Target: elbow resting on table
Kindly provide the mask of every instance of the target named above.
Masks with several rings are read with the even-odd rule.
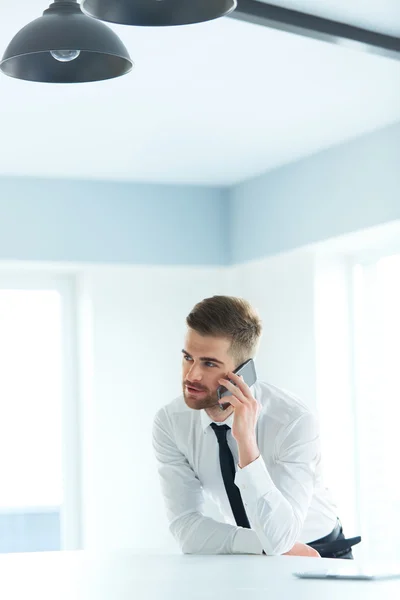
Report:
[[[170,531],[177,542],[183,554],[224,554],[229,553],[229,549],[233,532],[221,532],[216,526],[216,522],[212,519],[203,515],[196,511],[184,515],[174,520],[170,525]]]
[[[267,555],[272,556],[277,556],[285,554],[291,550],[299,538],[301,530],[301,525],[295,517],[290,520],[289,527],[283,532],[276,531],[275,535],[269,531],[267,535],[262,528],[258,529],[262,531],[260,538],[260,540]]]
[[[220,554],[225,553],[218,548],[208,547],[206,543],[201,543],[201,541],[194,536],[190,535],[185,538],[186,539],[181,540],[180,545],[181,552],[186,555],[198,555]]]
[[[264,549],[265,551],[268,556],[280,556],[285,554],[290,551],[294,544],[293,544],[289,546],[287,544],[283,544],[272,546],[268,543]]]
[[[196,534],[195,533],[199,523],[202,519],[202,515],[195,511],[181,516],[170,523],[169,529],[179,546],[182,553],[185,554],[198,554],[200,549]]]
[[[198,548],[194,545],[190,539],[186,540],[185,540],[181,546],[181,552],[186,555],[188,555],[201,554],[201,553]]]

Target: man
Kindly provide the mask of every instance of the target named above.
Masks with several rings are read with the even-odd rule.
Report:
[[[316,418],[306,406],[289,394],[265,383],[258,382],[250,389],[244,381],[232,372],[241,364],[255,356],[262,330],[261,322],[257,314],[247,301],[235,297],[215,296],[197,304],[186,319],[188,327],[183,351],[183,395],[157,412],[154,422],[153,441],[170,530],[185,554],[249,554],[322,556],[352,558],[351,548],[359,539],[345,541],[335,507],[322,481],[319,438]],[[217,503],[225,522],[216,521],[203,514],[203,491]],[[219,402],[216,388],[222,385],[233,394]],[[231,403],[224,410],[220,403]]]

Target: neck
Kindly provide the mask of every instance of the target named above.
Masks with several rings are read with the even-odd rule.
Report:
[[[214,407],[205,409],[206,412],[211,419],[215,422],[224,422],[232,414],[234,410],[232,406],[229,406],[226,410],[222,411],[218,406]]]

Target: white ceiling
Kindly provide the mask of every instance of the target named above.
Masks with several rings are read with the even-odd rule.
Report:
[[[119,79],[95,84],[53,85],[27,83],[0,76],[1,127],[0,132],[0,174],[54,177],[92,178],[156,182],[172,182],[229,185],[288,162],[400,120],[400,62],[226,18],[210,23],[188,27],[151,29],[114,27],[127,46],[137,66],[132,73]],[[10,3],[0,0],[0,44],[1,52],[18,29],[41,13],[50,0],[22,0]],[[303,0],[295,4],[302,8],[320,3]],[[340,3],[345,12],[345,0],[336,0],[338,14]],[[384,0],[368,0],[377,8]]]

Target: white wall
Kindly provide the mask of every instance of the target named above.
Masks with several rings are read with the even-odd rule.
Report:
[[[185,317],[196,302],[209,295],[224,293],[244,296],[255,305],[263,318],[264,334],[257,360],[259,377],[294,393],[320,412],[323,445],[326,449],[326,479],[339,501],[340,514],[352,534],[357,525],[351,486],[354,478],[351,443],[353,439],[350,404],[352,394],[349,370],[351,360],[348,333],[347,261],[338,245],[328,255],[322,246],[298,250],[231,268],[130,267],[102,266],[78,268],[82,418],[83,543],[86,548],[124,547],[173,551],[178,550],[168,531],[151,444],[151,429],[154,412],[181,392],[180,356],[185,328]],[[212,516],[219,516],[209,502],[206,511]]]
[[[364,247],[369,252],[391,239],[390,230],[367,231],[363,240],[360,235],[286,253],[227,269],[206,268],[99,267],[82,270],[80,277],[80,315],[83,415],[83,541],[86,548],[119,547],[174,552],[179,551],[168,531],[151,444],[151,425],[155,411],[180,393],[180,355],[186,315],[197,301],[210,295],[222,293],[244,296],[256,306],[263,318],[264,334],[257,360],[258,376],[294,393],[319,412],[325,465],[325,479],[338,502],[339,513],[348,534],[359,534],[355,504],[354,425],[352,421],[351,338],[350,299],[348,293],[349,255]],[[218,518],[218,512],[208,502],[207,513]],[[399,239],[398,227],[391,237]]]
[[[181,268],[99,267],[83,271],[80,276],[81,378],[83,405],[82,423],[83,543],[85,548],[121,547],[176,550],[175,543],[169,533],[163,507],[151,442],[152,419],[157,409],[181,393],[180,367],[186,316],[195,303],[205,297],[217,293],[226,293],[226,272],[218,268]]]
[[[314,327],[314,286],[315,264],[314,252],[307,250],[298,250],[234,267],[229,270],[230,289],[233,294],[246,297],[258,310],[262,318],[264,332],[257,359],[257,370],[260,377],[279,387],[286,389],[301,397],[303,401],[314,407],[316,402],[315,346]]]
[[[81,416],[82,539],[84,548],[128,547],[136,549],[176,552],[178,548],[168,531],[151,442],[152,421],[156,410],[181,392],[180,356],[185,328],[185,317],[196,302],[207,296],[219,293],[244,296],[260,311],[264,326],[264,334],[257,359],[259,377],[293,392],[312,407],[323,408],[323,433],[330,449],[335,443],[336,431],[330,429],[331,422],[338,426],[350,394],[347,370],[348,357],[343,351],[348,343],[345,329],[339,327],[346,315],[343,273],[335,262],[316,260],[316,247],[283,254],[231,268],[84,266],[68,266],[68,274],[77,277]],[[346,449],[341,447],[336,457],[331,453],[327,471],[332,483],[340,487],[343,470],[334,467],[346,460]],[[351,424],[347,423],[338,435],[352,437]],[[207,502],[207,514],[218,518],[218,511]],[[346,473],[347,481],[352,477],[351,464]],[[352,517],[350,509],[342,518]]]
[[[312,406],[316,404],[314,317],[314,256],[311,252],[298,251],[229,269],[209,268],[178,268],[98,267],[84,270],[80,276],[81,383],[83,403],[82,427],[83,538],[84,548],[127,547],[173,551],[179,551],[168,531],[151,444],[152,419],[156,410],[181,392],[180,355],[185,328],[185,317],[196,302],[209,295],[224,293],[245,296],[257,307],[263,319],[265,333],[257,360],[259,376],[295,393]],[[218,511],[208,502],[206,508],[208,515],[218,518]]]
[[[80,394],[81,405],[82,509],[83,543],[85,548],[124,547],[178,551],[168,531],[151,444],[151,428],[153,416],[157,409],[180,393],[180,355],[185,327],[185,317],[196,302],[209,295],[224,293],[245,296],[258,308],[264,322],[264,335],[257,360],[258,376],[296,394],[320,412],[323,445],[326,449],[326,479],[339,501],[340,514],[350,535],[357,526],[352,489],[355,472],[351,444],[354,440],[350,406],[352,391],[349,328],[349,299],[347,295],[348,259],[345,254],[399,252],[400,227],[398,223],[305,249],[298,250],[230,268],[135,267],[68,265],[52,265],[51,273],[65,273],[78,279]],[[49,265],[32,263],[24,266],[33,281],[49,269]],[[10,273],[22,272],[20,263],[0,267]],[[208,513],[213,516],[217,514],[209,504]]]
[[[324,369],[328,363],[326,345],[321,349],[321,340],[315,327],[315,315],[321,295],[316,293],[316,273],[326,268],[315,262],[315,249],[299,250],[228,269],[212,268],[85,266],[69,267],[69,275],[77,275],[78,303],[81,421],[82,539],[84,548],[128,547],[138,549],[174,552],[179,551],[168,531],[151,442],[152,419],[156,410],[181,392],[180,354],[185,328],[185,317],[196,302],[207,296],[219,293],[245,296],[258,308],[264,322],[264,334],[257,360],[259,377],[295,393],[312,407],[331,402],[340,385],[338,379],[330,392],[330,375],[322,381],[317,379],[317,353]],[[218,511],[207,502],[207,514],[218,518]]]

